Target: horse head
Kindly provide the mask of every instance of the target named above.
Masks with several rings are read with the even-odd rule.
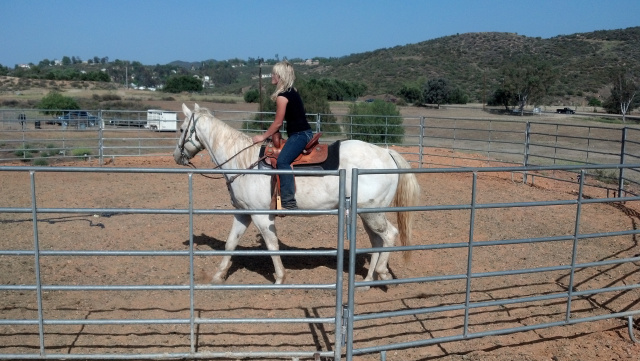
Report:
[[[176,148],[174,151],[174,159],[178,165],[188,165],[190,160],[199,152],[204,149],[204,145],[200,141],[198,137],[196,125],[199,118],[199,114],[197,114],[199,110],[198,104],[195,104],[194,110],[193,112],[183,103],[182,107],[185,118],[180,128],[181,134],[178,140]]]

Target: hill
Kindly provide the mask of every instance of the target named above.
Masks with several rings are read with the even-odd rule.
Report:
[[[609,73],[614,69],[623,67],[636,75],[640,74],[640,26],[626,29],[596,31],[570,35],[562,35],[547,39],[529,37],[516,34],[491,32],[458,34],[417,43],[387,48],[335,58],[319,58],[315,63],[304,63],[304,59],[289,59],[296,64],[297,75],[301,78],[331,78],[367,84],[367,94],[396,94],[403,85],[422,85],[429,79],[440,77],[446,78],[469,95],[471,102],[481,102],[484,95],[491,93],[501,83],[501,68],[513,61],[515,56],[526,55],[537,56],[549,62],[558,75],[558,81],[550,87],[548,104],[582,104],[587,96],[607,96],[610,85]],[[223,61],[209,60],[198,62],[177,61],[164,65],[143,65],[138,62],[117,60],[106,64],[72,64],[63,73],[57,66],[43,65],[34,65],[32,70],[8,69],[4,75],[46,81],[57,79],[58,74],[87,72],[103,69],[111,76],[113,88],[127,84],[125,73],[140,86],[153,87],[160,85],[172,74],[189,74],[208,79],[213,86],[205,89],[205,93],[241,94],[248,89],[258,87],[259,64],[257,59],[240,60],[232,59]],[[266,59],[263,68],[263,72],[277,60]],[[1,90],[16,91],[3,85]]]
[[[601,31],[556,37],[548,39],[528,37],[512,33],[471,33],[449,36],[423,42],[347,56],[305,71],[310,76],[319,76],[366,82],[370,93],[395,93],[404,84],[424,83],[428,78],[445,77],[468,93],[472,99],[479,101],[483,90],[496,88],[500,81],[500,69],[511,61],[515,55],[535,55],[549,61],[559,76],[558,82],[552,86],[550,95],[558,101],[568,97],[594,95],[605,92],[609,84],[609,71],[622,65],[636,74],[640,74],[640,26],[621,30]]]

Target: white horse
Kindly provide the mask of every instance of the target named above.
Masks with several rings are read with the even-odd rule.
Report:
[[[174,160],[181,165],[188,165],[190,159],[203,149],[207,150],[213,161],[224,169],[249,169],[258,160],[260,144],[252,145],[251,138],[226,124],[196,104],[193,113],[184,103],[182,107],[186,118],[181,127],[181,135],[174,153]],[[384,207],[393,203],[399,207],[413,206],[419,197],[420,189],[414,173],[397,174],[376,174],[359,176],[357,198],[359,207]],[[347,185],[351,183],[351,169],[389,169],[412,168],[398,152],[355,140],[347,140],[340,143],[339,168],[346,169]],[[244,174],[233,179],[227,175],[228,186],[233,206],[238,209],[269,209],[271,201],[271,175]],[[296,199],[300,209],[335,209],[338,205],[339,180],[336,176],[317,177],[296,176]],[[373,247],[392,247],[398,234],[402,245],[409,245],[412,221],[412,212],[397,212],[399,230],[388,221],[384,213],[364,213],[360,215]],[[224,248],[229,251],[235,250],[240,238],[253,220],[270,251],[279,249],[275,226],[275,216],[271,214],[236,214]],[[373,280],[375,271],[381,280],[392,279],[387,266],[389,256],[388,252],[372,254],[370,265],[365,281]],[[212,283],[222,283],[231,265],[231,256],[224,256],[212,279]],[[272,258],[275,269],[275,285],[285,281],[285,270],[279,256],[275,254]],[[350,197],[349,186],[345,196]]]

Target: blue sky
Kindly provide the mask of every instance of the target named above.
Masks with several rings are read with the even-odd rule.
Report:
[[[517,33],[526,36],[547,38],[559,35],[640,26],[640,0],[525,0],[454,0],[434,1],[420,0],[369,1],[305,0],[292,1],[136,0],[0,0],[0,11],[2,22],[0,29],[0,64],[10,67],[23,63],[37,63],[44,59],[54,60],[74,56],[86,60],[94,57],[138,61],[146,65],[165,64],[175,60],[191,61],[259,58],[295,58],[336,57],[419,42],[459,33],[496,31]]]

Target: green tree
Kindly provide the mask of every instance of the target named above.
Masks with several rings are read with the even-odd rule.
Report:
[[[422,104],[422,92],[418,86],[404,84],[398,93],[398,95],[404,99],[407,103]]]
[[[46,95],[41,100],[37,105],[37,109],[49,109],[52,111],[43,111],[44,114],[56,116],[62,113],[61,110],[76,110],[80,108],[78,104],[74,99],[70,97],[64,96],[58,92],[53,91]]]
[[[494,91],[492,96],[487,103],[490,106],[504,106],[508,112],[510,106],[515,105],[514,96],[507,90],[503,88],[499,88]]]
[[[434,79],[428,80],[426,84],[424,85],[422,98],[425,104],[435,104],[439,105],[448,103],[451,91],[448,80],[444,78]]]
[[[261,100],[260,99],[260,92],[256,89],[249,89],[251,90],[247,90],[244,94],[244,102],[247,103],[256,103]]]
[[[50,60],[45,58],[46,59],[41,60],[38,64],[39,67],[42,68],[53,65],[52,64],[52,60],[51,62]]]
[[[597,98],[592,96],[587,98],[588,103],[588,107],[589,106],[599,107],[602,106],[602,102]]]
[[[467,104],[469,101],[469,97],[463,90],[458,87],[456,87],[450,92],[448,102],[446,103],[453,104]]]
[[[367,88],[365,84],[357,82],[351,82],[337,79],[323,78],[321,79],[312,79],[308,81],[310,86],[319,87],[323,88],[326,92],[326,96],[329,101],[335,101],[354,100],[363,95]]]
[[[404,130],[401,125],[403,120],[395,104],[376,99],[371,103],[355,103],[350,105],[348,114],[351,121],[351,131],[353,139],[358,139],[367,142],[381,144],[399,144],[403,142]]]
[[[299,91],[305,107],[306,114],[323,114],[322,121],[320,130],[323,132],[338,132],[342,129],[336,124],[336,118],[332,115],[326,90],[320,85],[311,81],[307,82],[301,81],[300,84]],[[315,118],[308,117],[307,116],[308,121],[315,123]],[[312,129],[315,129],[314,125],[312,123]]]
[[[184,91],[189,92],[201,92],[203,88],[202,87],[202,82],[198,79],[192,76],[184,75],[176,75],[178,76],[173,76],[168,79],[163,89],[165,92],[174,93],[179,93]]]
[[[520,112],[522,112],[525,106],[530,103],[535,104],[541,101],[546,95],[550,86],[556,81],[556,76],[550,64],[540,58],[531,56],[521,56],[506,65],[502,70],[504,82],[504,89],[514,96],[517,102]]]

